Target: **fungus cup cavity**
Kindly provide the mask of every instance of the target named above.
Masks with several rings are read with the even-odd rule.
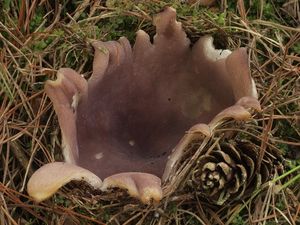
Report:
[[[180,22],[176,22],[176,11],[169,7],[153,18],[156,33],[152,44],[148,35],[142,30],[138,31],[133,49],[124,36],[118,40],[105,42],[97,41],[93,42],[95,53],[93,65],[93,73],[90,79],[86,80],[72,69],[63,68],[58,71],[56,81],[46,81],[45,90],[52,102],[59,121],[62,135],[64,162],[55,162],[44,165],[34,173],[28,183],[28,193],[37,201],[41,201],[51,196],[61,187],[72,180],[85,180],[94,187],[104,191],[111,187],[127,188],[129,194],[147,204],[152,200],[159,201],[163,196],[160,182],[169,179],[187,144],[193,135],[211,136],[217,123],[225,119],[246,120],[250,118],[249,108],[260,108],[254,83],[249,72],[249,64],[246,49],[240,48],[233,51],[214,49],[212,36],[201,37],[192,48]]]

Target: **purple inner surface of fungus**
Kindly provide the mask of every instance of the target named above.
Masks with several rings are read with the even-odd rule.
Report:
[[[110,54],[116,54],[110,63],[114,66],[108,69],[102,79],[88,89],[88,93],[79,103],[77,110],[77,133],[79,152],[78,165],[89,169],[100,177],[105,177],[125,171],[136,172],[145,172],[154,174],[160,177],[163,173],[168,156],[184,134],[191,126],[197,123],[207,123],[219,112],[235,103],[231,83],[222,78],[226,72],[224,60],[213,63],[203,57],[199,58],[192,52],[187,41],[185,46],[179,46],[171,39],[169,44],[163,48],[155,43],[144,53],[132,51],[127,39],[122,39],[118,42],[110,42],[105,45],[110,45]]]

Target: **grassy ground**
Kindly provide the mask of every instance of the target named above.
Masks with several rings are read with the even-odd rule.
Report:
[[[292,0],[265,1],[261,0],[244,1],[224,0],[209,8],[199,6],[197,2],[188,4],[183,1],[105,1],[74,0],[56,1],[3,0],[0,4],[0,197],[0,224],[101,224],[105,223],[118,224],[290,224],[300,224],[300,118],[300,75],[300,25],[299,2]],[[43,85],[45,80],[55,78],[56,71],[62,67],[71,67],[87,77],[91,75],[91,63],[93,59],[93,50],[90,44],[90,39],[113,40],[125,35],[133,44],[136,31],[141,28],[153,36],[154,28],[151,24],[152,16],[161,10],[167,4],[177,9],[178,17],[193,43],[202,35],[209,34],[214,35],[216,47],[233,49],[239,46],[248,46],[250,55],[252,75],[256,81],[263,113],[253,115],[256,123],[256,134],[266,144],[271,145],[282,153],[284,158],[284,169],[280,176],[274,176],[243,201],[217,206],[208,204],[199,197],[194,189],[190,187],[190,176],[180,177],[180,181],[159,204],[144,206],[127,196],[126,192],[118,190],[100,194],[82,184],[69,184],[50,199],[40,204],[34,203],[26,194],[26,184],[32,173],[44,163],[62,159],[58,123],[49,100],[44,94]],[[184,163],[191,162],[193,156],[187,156]],[[264,143],[260,148],[264,151]],[[164,188],[169,188],[167,183]]]

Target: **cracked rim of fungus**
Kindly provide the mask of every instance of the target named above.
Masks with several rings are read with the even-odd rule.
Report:
[[[33,174],[28,183],[27,191],[37,201],[42,201],[50,197],[61,187],[72,180],[84,180],[94,187],[103,191],[114,186],[127,189],[129,194],[148,204],[151,200],[158,201],[163,197],[161,183],[168,180],[181,156],[184,148],[190,137],[198,133],[205,136],[210,136],[218,122],[225,119],[246,120],[250,118],[249,108],[260,109],[255,86],[249,72],[249,64],[246,49],[240,48],[232,52],[228,50],[218,50],[214,48],[212,36],[201,37],[190,49],[190,42],[180,23],[176,21],[176,11],[169,7],[154,17],[156,33],[152,44],[148,35],[142,30],[138,31],[135,43],[132,49],[125,36],[118,40],[105,42],[98,41],[92,42],[95,52],[92,77],[87,80],[71,69],[63,68],[58,71],[56,81],[46,81],[45,90],[52,102],[59,121],[62,135],[64,162],[54,162],[44,165]]]

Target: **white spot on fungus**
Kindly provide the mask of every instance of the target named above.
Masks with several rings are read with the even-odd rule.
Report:
[[[98,152],[100,153],[95,154],[95,158],[99,160],[100,159],[103,157],[103,153],[102,152]]]
[[[130,146],[134,146],[135,145],[135,141],[133,140],[129,140],[129,142],[128,142]]]

